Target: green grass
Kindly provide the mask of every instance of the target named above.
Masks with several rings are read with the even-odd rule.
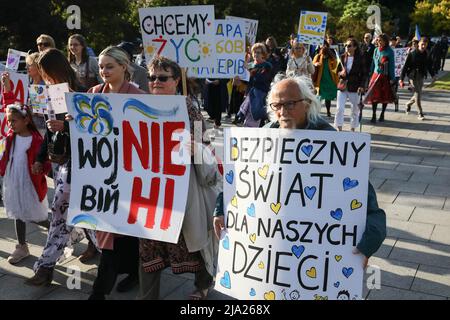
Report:
[[[450,73],[447,73],[446,75],[436,80],[432,86],[432,88],[447,90],[450,90]]]

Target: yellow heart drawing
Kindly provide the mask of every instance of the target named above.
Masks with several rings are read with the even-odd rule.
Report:
[[[261,261],[258,265],[258,266],[260,269],[264,269],[264,263]]]
[[[316,271],[315,267],[310,268],[312,269],[306,271],[306,275],[311,278],[316,278]]]
[[[259,176],[263,178],[264,179],[266,179],[269,167],[268,165],[264,165],[262,168],[258,168],[258,172]]]
[[[253,233],[249,236],[250,241],[253,243],[255,243],[256,239],[256,235],[257,234]]]
[[[340,255],[335,255],[335,259],[338,263],[342,258],[342,256]]]
[[[273,291],[268,291],[270,292],[266,292],[264,295],[264,299],[267,300],[275,300],[275,292]]]
[[[239,151],[237,147],[232,147],[231,152],[231,159],[233,160],[237,160],[238,158]]]
[[[362,205],[363,204],[359,202],[355,199],[353,199],[351,203],[351,210],[355,210],[361,207]]]
[[[277,204],[273,203],[271,203],[271,207],[270,205],[272,211],[276,214],[278,214],[279,211],[281,207],[281,203],[278,202]]]
[[[231,205],[235,207],[236,209],[237,207],[237,198],[238,197],[234,196],[231,201]]]

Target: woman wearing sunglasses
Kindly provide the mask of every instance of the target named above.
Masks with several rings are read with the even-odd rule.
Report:
[[[93,291],[88,300],[104,300],[106,295],[110,294],[116,282],[118,274],[127,274],[129,275],[117,284],[117,292],[125,292],[130,290],[138,284],[138,238],[106,232],[97,231],[96,234],[99,248],[101,248],[102,252],[98,269],[97,277],[93,285]],[[145,94],[145,92],[129,82],[130,76],[129,68],[130,64],[128,53],[124,50],[115,46],[109,46],[100,53],[98,63],[100,75],[104,82],[89,89],[88,93],[102,93]]]
[[[295,40],[293,44],[289,61],[288,61],[286,73],[288,75],[306,76],[310,78],[314,74],[315,68],[312,62],[312,60],[307,54],[304,45],[300,43]]]
[[[359,125],[359,119],[358,94],[364,93],[364,86],[366,79],[366,72],[363,57],[360,53],[357,41],[353,38],[349,38],[346,42],[345,48],[345,52],[341,57],[340,71],[339,74],[340,79],[346,83],[345,87],[340,87],[337,93],[337,110],[334,122],[335,127],[341,132],[344,122],[345,104],[348,98],[351,104],[351,130],[354,131]]]
[[[215,186],[221,179],[217,169],[217,165],[203,160],[203,164],[190,164],[189,184],[185,214],[180,236],[177,244],[145,239],[140,239],[139,256],[140,254],[139,273],[140,292],[137,299],[159,299],[161,272],[167,267],[171,267],[173,273],[178,274],[189,272],[195,274],[194,289],[190,296],[190,300],[201,300],[206,298],[213,281],[214,268],[213,263],[216,253],[217,244],[214,238],[211,212],[214,208],[217,192],[212,192],[211,188]],[[173,95],[180,94],[181,70],[177,63],[164,57],[154,57],[148,66],[150,77],[150,94],[165,95]],[[203,131],[205,130],[204,121],[200,112],[192,103],[189,94],[186,100],[191,132],[194,132],[194,122],[198,122],[201,126]],[[190,144],[197,150],[206,151],[201,143],[195,143]]]
[[[55,43],[54,39],[50,36],[45,34],[42,34],[37,38],[36,43],[37,47],[39,52],[41,52],[51,48],[55,48]]]

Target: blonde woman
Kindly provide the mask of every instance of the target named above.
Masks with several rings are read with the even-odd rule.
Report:
[[[286,74],[290,75],[305,76],[310,77],[314,74],[315,68],[312,62],[312,59],[308,56],[305,48],[303,44],[299,43],[295,40],[293,44],[289,60],[287,65]]]

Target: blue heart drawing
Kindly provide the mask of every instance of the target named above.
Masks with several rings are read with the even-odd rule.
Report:
[[[340,284],[340,282],[338,281],[334,283],[334,287],[338,288]]]
[[[226,175],[226,181],[230,184],[232,184],[233,183],[234,173],[231,169]]]
[[[308,187],[308,186],[304,188],[304,191],[307,197],[311,200],[313,199],[311,198],[313,198],[315,194],[317,189],[313,186],[314,187]]]
[[[344,191],[346,191],[355,187],[358,186],[359,183],[358,180],[352,180],[348,177],[343,180],[343,185]]]
[[[293,245],[291,249],[292,253],[298,258],[302,255],[305,249],[306,248],[302,245],[298,246],[297,245]]]
[[[343,215],[342,209],[340,208],[336,209],[335,211],[331,211],[330,213],[331,217],[335,219],[340,221]]]
[[[355,270],[351,267],[347,268],[345,266],[342,270],[343,275],[347,278],[349,278],[353,272]]]
[[[255,217],[255,205],[253,203],[250,205],[251,206],[247,208],[247,214],[251,217]]]
[[[310,156],[313,149],[313,146],[311,145],[307,145],[309,146],[302,146],[301,149],[303,153],[309,157]]]
[[[250,292],[249,293],[250,296],[255,296],[256,294],[256,292],[254,288],[251,288]]]
[[[224,275],[220,280],[220,284],[224,287],[228,289],[231,289],[231,283],[230,276],[228,271],[227,270],[224,274]]]
[[[225,236],[222,242],[222,245],[224,249],[228,250],[229,248],[229,240],[228,236]]]

